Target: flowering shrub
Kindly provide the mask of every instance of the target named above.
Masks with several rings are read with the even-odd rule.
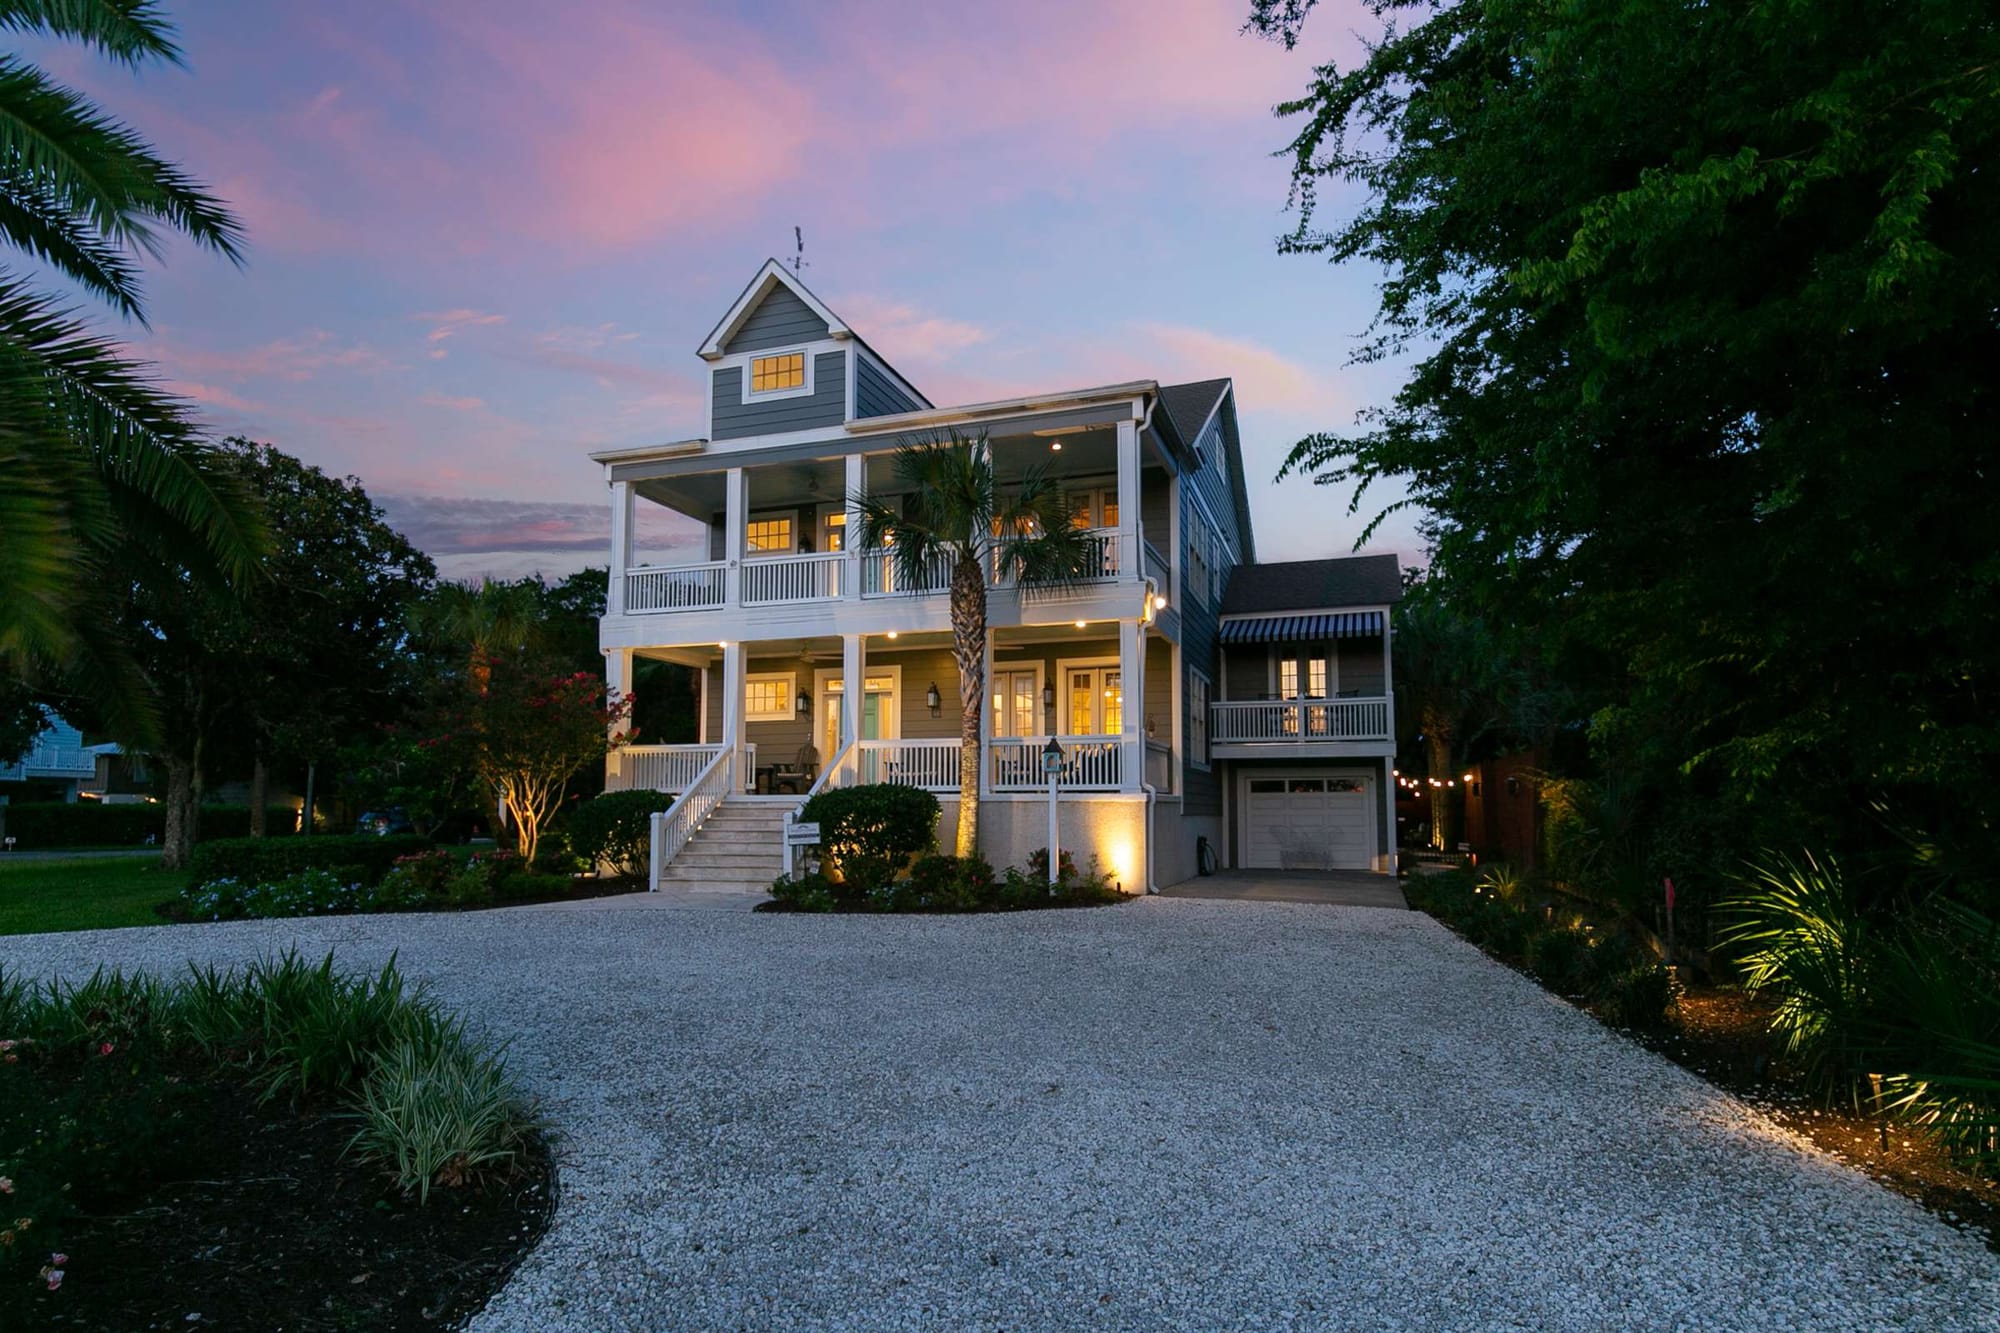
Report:
[[[358,871],[313,868],[269,883],[247,883],[228,877],[213,880],[183,892],[182,902],[189,919],[205,921],[334,914],[368,910],[372,903],[372,892],[362,883]]]
[[[287,917],[367,912],[415,911],[486,906],[503,899],[559,896],[571,886],[567,877],[527,875],[521,857],[507,850],[472,851],[436,849],[399,857],[377,884],[369,885],[359,871],[351,868],[311,869],[263,883],[228,877],[215,878],[184,891],[178,900],[182,917],[200,921]]]

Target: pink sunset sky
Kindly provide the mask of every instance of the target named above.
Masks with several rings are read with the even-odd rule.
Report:
[[[1304,89],[1315,62],[1352,60],[1374,23],[1353,3],[1323,4],[1296,53],[1240,32],[1247,0],[1121,0],[993,5],[361,0],[340,4],[174,3],[188,67],[128,74],[70,47],[34,46],[28,54],[129,121],[233,204],[250,235],[245,268],[179,248],[148,279],[151,326],[119,334],[220,431],[267,440],[333,472],[353,473],[449,575],[560,573],[606,558],[605,488],[588,450],[686,438],[702,430],[700,340],[767,255],[790,255],[794,224],[805,230],[808,284],[939,404],[1124,380],[1235,377],[1260,556],[1269,560],[1343,554],[1389,492],[1347,515],[1347,493],[1272,478],[1292,442],[1308,431],[1347,428],[1400,384],[1401,365],[1347,366],[1373,309],[1371,271],[1275,253],[1287,214],[1286,126],[1270,108]],[[1419,541],[1399,514],[1368,548],[1416,554]]]

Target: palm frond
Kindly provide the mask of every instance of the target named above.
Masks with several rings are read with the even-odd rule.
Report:
[[[152,223],[164,223],[205,247],[241,263],[242,230],[225,206],[123,125],[97,111],[86,98],[47,79],[39,70],[12,57],[0,57],[0,184],[15,197],[45,197],[53,207],[103,238],[159,256],[162,250]]]
[[[159,390],[139,367],[121,358],[110,344],[97,338],[46,297],[26,290],[0,269],[0,354],[27,357],[44,372],[52,409],[96,460],[105,479],[146,497],[175,521],[201,536],[212,559],[225,577],[236,581],[248,576],[260,560],[266,537],[258,507],[204,446],[181,404]]]
[[[137,268],[123,252],[90,230],[77,227],[44,194],[17,196],[10,191],[23,182],[0,175],[0,233],[17,247],[40,258],[90,292],[100,296],[128,317],[144,324]]]
[[[181,64],[181,52],[172,39],[172,29],[155,0],[0,0],[0,30],[79,40],[109,58],[134,67],[152,59]]]

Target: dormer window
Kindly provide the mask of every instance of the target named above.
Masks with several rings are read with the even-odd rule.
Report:
[[[806,381],[805,352],[794,351],[754,357],[750,364],[750,390],[752,394],[765,394],[804,388]]]

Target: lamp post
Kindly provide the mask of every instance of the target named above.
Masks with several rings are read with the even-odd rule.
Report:
[[[1057,795],[1057,785],[1064,757],[1064,750],[1052,735],[1042,751],[1043,770],[1047,780],[1048,802],[1048,880],[1052,893],[1058,882],[1060,852]]]

